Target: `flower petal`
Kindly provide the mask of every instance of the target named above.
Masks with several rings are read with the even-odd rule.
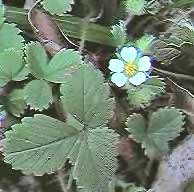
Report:
[[[114,73],[111,78],[111,81],[119,87],[120,87],[124,86],[128,79],[128,77],[127,77],[122,73]]]
[[[113,72],[118,72],[118,73],[123,71],[124,69],[124,64],[121,60],[117,59],[111,59],[109,62],[109,67],[108,68]]]
[[[120,54],[123,59],[127,62],[134,62],[135,58],[136,60],[137,54],[137,50],[133,47],[126,47],[122,48],[122,49]]]
[[[146,81],[147,77],[146,79],[146,74],[143,72],[138,72],[136,75],[130,78],[129,77],[129,82],[132,84],[137,86],[141,84]]]
[[[151,61],[150,57],[146,56],[144,56],[140,58],[138,63],[139,69],[139,71],[144,71],[142,72],[148,71],[151,67]]]

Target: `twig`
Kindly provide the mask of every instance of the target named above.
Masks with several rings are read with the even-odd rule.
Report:
[[[170,76],[177,77],[175,78],[182,79],[192,81],[194,81],[194,77],[191,77],[193,76],[183,74],[175,73],[168,71],[160,69],[153,67],[153,70],[156,72]]]

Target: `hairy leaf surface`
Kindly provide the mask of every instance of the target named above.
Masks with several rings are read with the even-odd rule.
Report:
[[[4,51],[2,50],[10,48],[18,49],[18,50],[22,48],[23,48],[24,44],[23,45],[24,40],[22,36],[20,34],[21,31],[18,28],[17,29],[15,24],[11,24],[5,23],[1,26],[0,33],[0,51]]]
[[[24,112],[25,107],[26,109],[26,104],[24,98],[24,91],[21,89],[17,89],[13,90],[7,97],[6,102],[6,107],[8,111],[12,114],[17,117],[20,117]]]
[[[72,4],[74,4],[74,0],[54,0],[56,1],[50,0],[43,0],[43,7],[52,14],[61,15],[67,12],[71,11],[72,7],[71,8]]]
[[[14,169],[19,169],[28,174],[42,175],[45,173],[50,173],[62,168],[62,167],[68,159],[72,165],[69,183],[71,184],[72,180],[76,180],[79,191],[84,192],[97,192],[95,191],[107,192],[108,188],[108,184],[116,171],[117,163],[116,154],[117,156],[116,143],[118,136],[113,130],[107,128],[106,125],[110,117],[113,106],[113,100],[109,98],[109,86],[103,82],[103,78],[101,74],[90,67],[83,64],[77,71],[70,74],[61,87],[62,98],[62,102],[67,115],[67,119],[66,123],[44,115],[35,115],[34,117],[24,118],[21,124],[14,125],[13,130],[6,132],[5,147],[5,162],[12,164]],[[39,80],[35,80],[40,84]],[[40,97],[40,94],[35,93]]]
[[[149,79],[143,84],[139,86],[134,86],[130,84],[128,86],[128,100],[130,105],[138,106],[149,103],[150,102],[158,96],[165,92],[165,83],[160,79],[156,77],[152,77]]]
[[[157,111],[153,113],[150,117],[147,126],[145,118],[141,115],[135,114],[129,117],[127,122],[126,124],[128,128],[128,130],[131,134],[132,136],[137,142],[142,144],[143,148],[145,148],[145,152],[149,157],[150,158],[154,158],[159,156],[167,152],[168,152],[168,142],[176,138],[180,133],[183,129],[184,121],[184,117],[180,111],[174,108],[162,108]]]
[[[40,110],[46,109],[48,108],[50,103],[52,103],[53,100],[51,87],[49,85],[46,81],[42,80],[34,80],[30,82],[29,82],[24,89],[24,96],[27,103],[33,109]]]
[[[60,83],[64,82],[65,78],[65,73],[69,73],[71,68],[75,68],[80,66],[79,65],[82,63],[82,59],[80,55],[76,51],[69,49],[64,49],[60,51],[52,58],[50,62],[49,63],[47,55],[41,44],[37,42],[33,42],[27,46],[27,52],[26,50],[27,57],[27,61],[29,68],[31,72],[36,78],[40,79],[44,79],[48,81],[56,83]]]
[[[14,81],[21,81],[27,78],[28,72],[28,71],[23,60],[23,53],[22,51],[18,51],[14,49],[7,49],[0,53],[0,86],[2,86],[6,85],[9,81],[13,80]]]

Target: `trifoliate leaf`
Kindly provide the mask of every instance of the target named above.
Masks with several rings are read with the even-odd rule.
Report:
[[[39,110],[41,111],[48,108],[50,103],[52,103],[53,100],[51,87],[49,85],[46,81],[42,80],[34,80],[29,83],[28,83],[24,89],[24,96],[27,103],[33,109]]]
[[[12,48],[16,49],[20,49],[24,46],[23,44],[24,40],[22,36],[20,34],[19,36],[20,30],[17,28],[16,28],[15,24],[8,24],[6,23],[2,25],[0,31],[0,52],[4,50],[5,49]]]
[[[67,12],[70,12],[72,9],[72,4],[74,4],[74,0],[54,0],[56,1],[50,0],[43,0],[43,5],[44,9],[48,11],[52,14],[61,15]]]
[[[27,53],[27,60],[28,66],[31,72],[36,78],[40,79],[44,79],[48,81],[56,83],[60,83],[64,82],[65,76],[65,74],[71,72],[72,68],[74,69],[78,67],[82,63],[82,59],[78,52],[75,51],[70,49],[64,49],[60,51],[52,58],[50,62],[49,62],[45,51],[41,44],[37,42],[33,42],[27,46],[26,55]]]
[[[152,114],[149,119],[148,123],[146,123],[146,121],[142,115],[135,114],[129,117],[127,122],[126,124],[128,128],[128,130],[131,134],[132,136],[137,142],[142,144],[143,148],[145,148],[145,152],[148,156],[148,157],[152,159],[164,154],[164,153],[168,152],[168,142],[176,138],[180,133],[183,129],[184,121],[184,117],[181,112],[177,109],[173,108],[162,108],[164,109],[160,109]]]
[[[113,36],[113,39],[118,46],[120,46],[124,45],[127,39],[126,27],[125,26],[123,22],[121,20],[120,23],[112,26],[111,32]]]
[[[125,3],[125,4],[127,11],[128,11],[132,14],[136,15],[140,15],[144,14],[144,9],[146,1],[144,0],[126,0]]]
[[[151,44],[154,39],[155,38],[151,35],[144,35],[144,36],[137,40],[135,44],[137,48],[138,48],[145,54],[149,52],[151,45]]]
[[[22,51],[18,51],[14,49],[8,49],[1,52],[0,53],[0,86],[2,86],[6,85],[9,81],[13,80],[14,81],[21,81],[27,78],[28,72],[28,71],[23,60],[23,53]]]
[[[72,162],[77,164],[76,169],[73,170],[72,175],[72,179],[76,179],[79,186],[84,186],[83,191],[97,191],[101,188],[107,187],[109,178],[113,175],[116,166],[116,162],[114,156],[115,153],[113,149],[113,142],[117,137],[112,131],[110,132],[104,127],[108,121],[112,112],[113,100],[109,98],[109,89],[108,84],[104,84],[102,75],[98,72],[86,65],[82,65],[80,69],[67,78],[65,83],[61,86],[62,100],[63,106],[65,110],[69,112],[80,122],[85,125],[85,130],[90,129],[88,137],[93,144],[93,147],[97,158],[96,160],[92,153],[91,155],[83,142],[83,147],[80,143],[81,141],[77,142],[72,151],[70,158]],[[103,154],[102,150],[106,151],[107,155],[106,154],[107,158],[104,162]],[[96,161],[98,161],[101,171],[96,166]],[[83,152],[78,155],[79,148]],[[94,129],[97,127],[102,127],[99,129]],[[86,163],[90,161],[90,166]],[[95,161],[91,162],[91,158]],[[101,139],[101,142],[97,141]],[[97,152],[98,148],[100,150]],[[80,169],[82,170],[80,173]]]
[[[6,107],[9,112],[13,115],[17,117],[20,117],[24,112],[25,107],[26,109],[26,104],[24,98],[24,93],[22,89],[17,89],[13,90],[7,97],[6,102]]]
[[[4,17],[5,10],[4,6],[0,4],[0,27],[4,22],[5,18]]]
[[[62,101],[64,108],[64,110],[69,112],[73,115],[81,122],[83,122],[91,128],[94,128],[100,125],[106,124],[112,112],[113,100],[109,98],[109,89],[108,85],[103,83],[103,78],[101,74],[93,69],[82,64],[82,67],[70,76],[66,78],[64,83],[61,87]]]
[[[144,104],[148,103],[154,99],[158,96],[165,92],[165,83],[160,79],[156,77],[152,77],[149,79],[143,84],[139,86],[134,86],[131,84],[128,85],[128,100],[130,105],[139,106],[143,104]]]
[[[66,123],[60,121],[44,115],[36,115],[33,117],[23,119],[21,124],[14,125],[13,130],[6,133],[5,148],[5,162],[12,164],[14,169],[19,169],[28,174],[42,175],[47,172],[50,173],[59,169],[61,169],[65,162],[69,159],[72,165],[70,179],[75,179],[78,187],[78,191],[83,192],[97,192],[95,191],[107,192],[108,188],[108,184],[112,178],[115,172],[117,166],[116,161],[116,143],[118,136],[113,130],[109,129],[105,126],[112,110],[112,99],[108,99],[109,92],[108,91],[108,84],[104,84],[103,79],[101,74],[88,66],[84,65],[77,71],[71,74],[62,87],[61,91],[63,95],[62,100],[63,104],[70,113],[67,113],[67,119]]]

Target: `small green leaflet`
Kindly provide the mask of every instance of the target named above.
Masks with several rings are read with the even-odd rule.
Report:
[[[125,43],[127,39],[126,27],[125,26],[123,21],[120,21],[119,24],[113,25],[111,31],[111,32],[113,36],[113,42],[114,40],[116,45],[117,44],[119,46],[123,46]]]
[[[31,74],[35,76],[38,79],[44,79],[51,82],[56,83],[61,83],[65,81],[65,74],[71,73],[73,69],[74,70],[79,67],[82,62],[82,58],[79,54],[79,53],[71,49],[63,49],[56,54],[51,60],[49,63],[47,55],[44,49],[41,45],[41,44],[37,42],[33,42],[33,43],[28,44],[26,51],[27,59],[26,57],[28,67],[30,70]]]
[[[54,14],[58,15],[62,15],[67,12],[70,12],[72,9],[72,4],[74,4],[74,0],[43,0],[43,5],[44,9],[48,11],[49,12],[54,15]]]
[[[13,125],[13,130],[6,132],[5,147],[5,162],[12,164],[14,169],[21,170],[25,173],[28,174],[42,175],[46,173],[51,173],[62,168],[66,161],[69,159],[72,165],[69,183],[74,179],[77,181],[78,191],[85,192],[97,192],[95,191],[107,192],[108,188],[108,184],[116,171],[117,163],[116,155],[117,157],[116,143],[118,139],[118,135],[112,130],[107,128],[106,125],[111,115],[113,107],[113,100],[109,98],[109,86],[103,82],[104,80],[101,74],[90,67],[83,64],[80,69],[68,76],[61,88],[62,98],[62,102],[67,116],[67,120],[65,123],[53,118],[40,114],[33,117],[25,117],[20,124]]]
[[[132,14],[136,15],[140,15],[144,14],[144,8],[146,4],[146,1],[144,0],[125,0],[124,3],[126,7],[127,11],[128,11]]]
[[[0,52],[4,50],[5,49],[12,48],[17,49],[19,50],[23,48],[24,44],[23,45],[24,40],[22,36],[20,35],[19,35],[21,31],[18,28],[17,29],[15,24],[11,24],[5,23],[1,26],[0,31]]]
[[[42,111],[43,110],[48,108],[50,103],[54,102],[53,101],[52,92],[52,90],[50,86],[46,81],[42,80],[34,80],[30,82],[29,82],[24,89],[24,97],[28,105],[33,109]]]
[[[22,51],[18,51],[14,49],[8,49],[1,52],[0,53],[0,86],[2,86],[6,85],[9,81],[13,80],[14,81],[21,81],[27,78],[28,72],[28,71],[23,60],[23,53]]]
[[[184,116],[178,109],[172,108],[162,108],[150,115],[148,123],[147,125],[145,118],[141,115],[139,114],[135,114],[129,117],[126,124],[128,128],[127,129],[131,134],[132,137],[136,142],[141,143],[143,148],[145,148],[145,152],[148,156],[150,159],[157,158],[169,151],[168,144],[168,142],[176,138],[184,128],[183,129],[184,121]]]
[[[137,86],[131,85],[133,84],[128,84],[128,100],[130,105],[136,106],[140,106],[144,104],[146,104],[150,102],[158,96],[165,92],[165,84],[162,80],[162,79],[155,77],[151,77],[151,78],[147,80],[144,84]]]
[[[155,38],[151,35],[145,35],[139,39],[135,42],[135,46],[141,50],[144,54],[150,53],[150,50],[151,44]]]
[[[6,101],[6,109],[13,115],[17,117],[20,117],[24,112],[25,107],[26,109],[26,104],[24,98],[24,94],[23,89],[15,89],[7,96]]]

